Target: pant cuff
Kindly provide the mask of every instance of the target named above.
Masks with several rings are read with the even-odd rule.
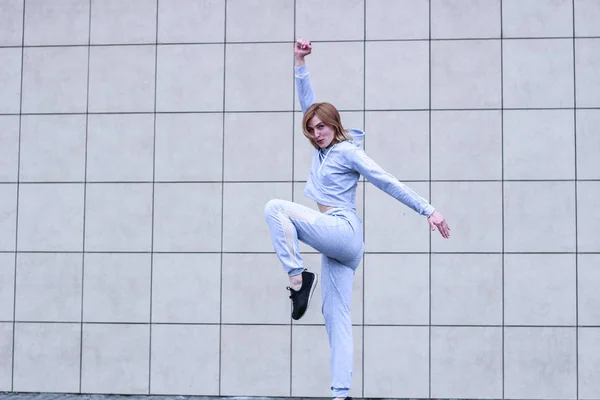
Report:
[[[348,396],[348,389],[346,388],[332,388],[332,396],[333,398],[340,397],[344,398]]]

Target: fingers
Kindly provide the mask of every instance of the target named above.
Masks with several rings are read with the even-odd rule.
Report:
[[[440,232],[444,238],[449,238],[450,234],[450,229],[448,225],[444,219],[439,225],[439,228]]]
[[[303,50],[307,50],[311,48],[311,42],[302,38],[299,38],[296,43],[298,48]]]

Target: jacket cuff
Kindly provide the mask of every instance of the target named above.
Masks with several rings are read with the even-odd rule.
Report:
[[[295,76],[300,78],[305,76],[309,74],[308,73],[307,65],[305,64],[300,67],[295,67]]]
[[[428,217],[435,211],[435,209],[432,205],[428,204],[423,210],[423,215],[424,215]]]

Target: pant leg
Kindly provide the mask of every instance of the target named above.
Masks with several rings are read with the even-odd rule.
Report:
[[[354,231],[349,222],[340,216],[324,214],[299,204],[288,201],[275,199],[268,202],[265,208],[265,216],[270,232],[273,245],[277,255],[283,265],[285,271],[290,277],[299,274],[304,270],[301,256],[299,250],[299,241],[306,243],[320,252],[334,258],[348,258],[350,252],[356,252],[355,248],[350,248],[346,245],[355,235]]]
[[[360,263],[360,258],[351,263],[345,264],[323,255],[322,260],[322,276],[321,280],[322,300],[322,310],[330,345],[330,365],[332,382],[331,387],[333,397],[347,397],[352,381],[354,350],[351,315],[352,289],[356,266]]]

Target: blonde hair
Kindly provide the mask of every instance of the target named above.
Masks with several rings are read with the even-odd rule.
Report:
[[[352,138],[342,126],[341,119],[339,112],[332,104],[324,102],[319,103],[315,103],[308,108],[304,115],[302,123],[304,136],[308,138],[310,142],[316,149],[321,149],[318,145],[311,137],[309,133],[308,126],[309,121],[316,115],[323,123],[334,130],[334,137],[332,143],[333,144],[339,143],[348,140],[352,140]]]

